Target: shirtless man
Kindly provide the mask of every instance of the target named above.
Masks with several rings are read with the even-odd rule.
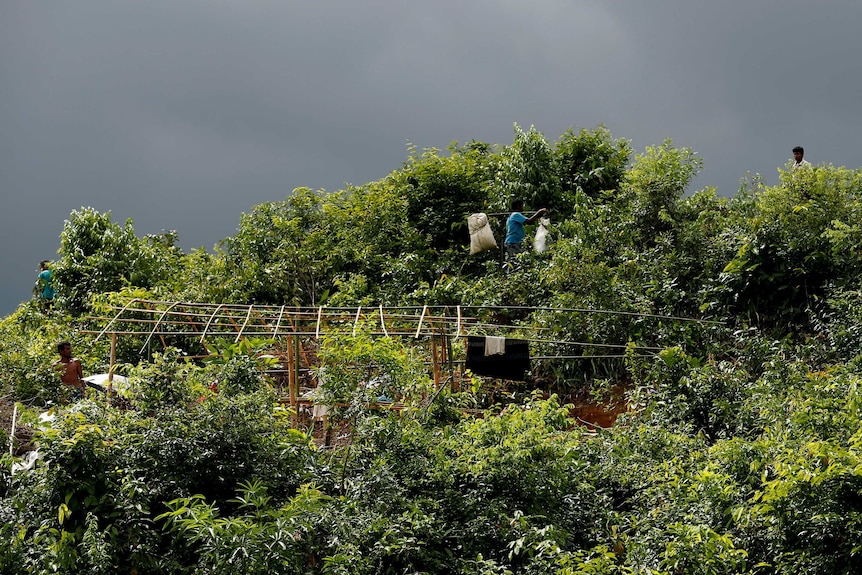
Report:
[[[83,399],[86,387],[86,383],[83,379],[83,375],[82,366],[80,360],[72,357],[71,346],[69,342],[65,341],[57,344],[57,350],[61,358],[55,362],[54,366],[60,374],[63,384],[71,388],[73,400]]]

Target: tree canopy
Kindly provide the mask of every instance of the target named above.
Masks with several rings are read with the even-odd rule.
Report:
[[[862,560],[862,291],[862,170],[824,164],[781,172],[778,185],[747,176],[730,198],[690,187],[703,162],[695,152],[666,141],[638,153],[603,127],[567,131],[552,143],[538,129],[515,126],[512,144],[454,143],[446,150],[410,148],[405,163],[380,180],[329,193],[302,188],[240,216],[238,231],[210,251],[181,252],[176,231],[144,238],[91,207],[73,211],[60,233],[53,307],[27,301],[0,322],[0,380],[3,395],[35,437],[29,448],[6,432],[0,475],[0,570],[4,573],[445,573],[488,574],[857,573]],[[284,406],[270,372],[284,341],[248,340],[203,349],[197,339],[180,337],[159,348],[129,336],[114,349],[134,407],[120,410],[102,395],[71,404],[52,367],[58,341],[69,340],[89,371],[108,371],[111,343],[94,337],[94,316],[107,305],[136,297],[201,303],[306,306],[483,306],[482,322],[544,334],[526,382],[514,385],[467,374],[469,385],[436,389],[411,338],[376,335],[359,323],[351,332],[321,338],[314,350],[323,401],[350,435],[323,449]],[[514,269],[505,266],[501,249],[471,255],[467,216],[484,211],[500,244],[510,201],[524,199],[526,212],[549,208],[549,245],[541,254],[527,249]],[[569,402],[624,403],[624,414],[608,429],[582,426]],[[404,411],[367,408],[371,403],[396,396]],[[25,472],[16,468],[35,444],[41,457]],[[565,359],[568,342],[579,342],[582,359]],[[629,351],[603,359],[607,344]]]

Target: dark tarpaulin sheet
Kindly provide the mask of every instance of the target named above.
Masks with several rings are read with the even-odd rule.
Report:
[[[525,372],[530,371],[530,359],[528,342],[524,340],[510,339],[505,339],[505,353],[485,356],[486,341],[484,336],[467,336],[467,348],[466,367],[477,375],[519,381],[525,381]]]

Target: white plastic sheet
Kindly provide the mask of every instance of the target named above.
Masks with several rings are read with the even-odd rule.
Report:
[[[534,238],[533,245],[534,251],[537,253],[543,253],[547,247],[547,241],[548,231],[546,226],[550,225],[550,218],[541,218]]]

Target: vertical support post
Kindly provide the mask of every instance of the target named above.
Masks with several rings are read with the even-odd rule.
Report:
[[[113,377],[116,364],[116,356],[117,334],[112,332],[111,336],[110,357],[110,362],[108,374],[108,394],[110,395],[113,390]]]
[[[455,379],[454,365],[453,361],[452,338],[448,335],[446,335],[445,338],[447,357],[447,365],[450,379],[452,383],[452,391],[460,391],[460,387],[458,383]]]
[[[293,367],[294,379],[294,383],[291,395],[291,404],[295,413],[295,423],[294,427],[298,427],[299,423],[298,416],[298,398],[297,398],[300,381],[299,375],[300,369],[300,341],[298,333],[293,339],[294,346],[293,353],[294,369]]]
[[[10,456],[14,455],[14,442],[16,429],[17,417],[17,401],[14,405],[13,410],[9,440],[9,454]]]
[[[287,356],[288,372],[288,390],[289,404],[293,412],[292,419],[292,423],[295,428],[298,424],[298,412],[296,408],[296,379],[294,371],[293,344],[293,340],[294,336],[288,335],[287,338],[287,344],[288,352]]]
[[[438,357],[437,344],[437,340],[439,336],[433,335],[435,336],[431,336],[431,361],[434,368],[434,389],[440,389],[440,358]]]

